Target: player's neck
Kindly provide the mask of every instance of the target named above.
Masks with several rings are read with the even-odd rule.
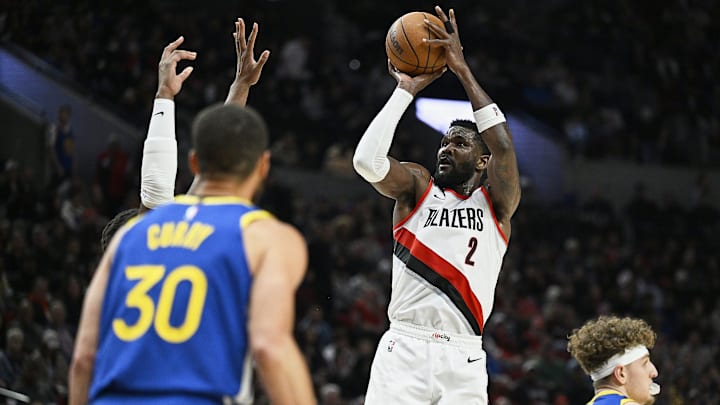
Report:
[[[454,190],[457,194],[465,196],[469,196],[482,185],[479,178],[474,177],[466,182],[450,187],[444,187]]]
[[[255,187],[247,181],[243,182],[238,182],[233,180],[221,179],[212,179],[197,175],[187,193],[189,195],[193,195],[201,197],[220,196],[230,196],[237,197],[252,201],[255,194]]]
[[[611,390],[616,391],[626,396],[627,396],[627,392],[623,386],[618,386],[611,384],[602,384],[595,387],[595,394],[597,394],[605,390]]]

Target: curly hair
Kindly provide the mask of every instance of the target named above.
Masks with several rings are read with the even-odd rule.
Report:
[[[132,218],[140,214],[137,208],[123,210],[107,223],[102,232],[101,237],[101,248],[103,252],[106,250],[112,238],[119,229],[124,225]]]
[[[574,330],[569,337],[567,349],[578,362],[584,371],[588,374],[602,366],[613,356],[631,347],[642,345],[650,349],[654,346],[656,339],[656,334],[647,322],[641,319],[629,318],[630,317],[621,318],[613,316],[602,316],[594,320],[589,321],[579,328]]]

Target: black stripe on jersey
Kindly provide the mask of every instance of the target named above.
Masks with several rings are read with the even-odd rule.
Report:
[[[394,254],[399,259],[412,271],[443,292],[454,304],[463,315],[469,323],[476,335],[481,336],[482,332],[478,323],[459,292],[450,282],[434,271],[434,270],[412,255],[409,249],[397,241],[394,241]]]

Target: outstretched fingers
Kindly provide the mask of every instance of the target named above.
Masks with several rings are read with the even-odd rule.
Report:
[[[449,17],[445,13],[440,6],[435,6],[436,13],[445,26],[445,31],[449,34],[458,33],[457,25],[455,17],[454,9],[449,9]]]
[[[189,77],[193,70],[193,67],[186,67],[178,76],[179,80],[180,78],[181,83],[183,82]]]
[[[236,32],[233,35],[235,40],[236,52],[239,54],[243,52],[246,48],[245,26],[243,18],[239,18],[235,23]]]
[[[168,56],[184,42],[184,38],[185,37],[181,36],[179,38],[174,41],[170,42],[164,49],[162,54],[161,59],[165,59]]]
[[[450,33],[449,33],[443,28],[439,26],[431,21],[426,19],[425,23],[429,30],[433,32],[435,36],[441,39],[446,39],[450,38]]]
[[[170,56],[170,57],[173,62],[178,62],[181,60],[195,60],[197,55],[197,53],[193,51],[181,50],[174,50]]]
[[[195,51],[191,51],[176,49],[184,42],[184,38],[185,37],[181,36],[174,41],[170,43],[164,48],[160,63],[171,64],[175,64],[181,60],[195,60],[197,55]]]
[[[255,41],[257,37],[258,29],[258,25],[257,23],[253,23],[253,25],[249,38],[247,42],[247,49],[249,49],[250,53],[253,54]]]
[[[184,42],[184,37],[180,36],[177,40],[173,41],[164,48],[161,59],[158,66],[158,77],[159,81],[157,97],[167,98],[171,98],[178,94],[181,89],[183,83],[192,73],[194,67],[185,67],[178,75],[176,71],[179,61],[185,60],[194,61],[197,56],[196,52],[177,48]]]
[[[270,51],[268,50],[264,50],[261,54],[257,62],[259,68],[262,69],[262,68],[265,64],[269,58],[270,55]]]
[[[449,12],[450,18],[450,22],[453,28],[456,33],[458,32],[458,29],[455,14],[454,9],[450,9]]]

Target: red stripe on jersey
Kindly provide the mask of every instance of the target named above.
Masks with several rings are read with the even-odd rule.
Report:
[[[463,300],[477,321],[481,331],[484,326],[484,320],[482,306],[472,290],[467,279],[462,272],[417,239],[415,235],[404,227],[395,232],[394,237],[397,242],[407,247],[412,255],[425,264],[450,283],[460,294]]]
[[[393,231],[397,230],[400,227],[406,223],[416,212],[422,204],[425,199],[429,193],[433,186],[433,181],[431,178],[426,189],[421,197],[417,202],[415,206],[411,212],[403,219],[393,226]]]

